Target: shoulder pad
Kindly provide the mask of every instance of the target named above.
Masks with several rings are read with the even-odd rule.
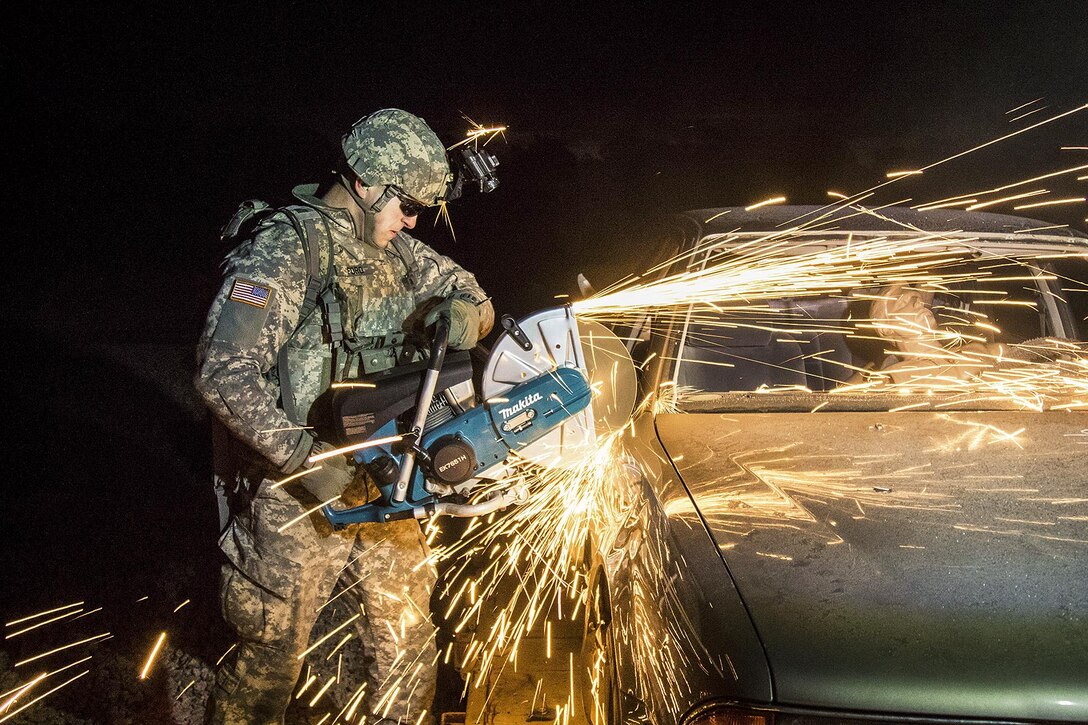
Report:
[[[230,241],[238,238],[243,229],[253,222],[255,226],[260,219],[266,216],[270,208],[266,202],[255,199],[251,199],[242,202],[229,221],[220,231],[220,240],[225,241]]]
[[[320,216],[319,212],[309,207],[298,205],[291,205],[268,210],[258,218],[254,231],[261,228],[277,224],[287,224],[295,227],[297,222],[302,222],[312,220],[317,220]]]

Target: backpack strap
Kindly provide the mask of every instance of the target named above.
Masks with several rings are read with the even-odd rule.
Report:
[[[328,222],[320,212],[309,208],[294,206],[281,209],[290,221],[302,243],[307,267],[307,283],[303,303],[300,309],[298,326],[281,348],[277,358],[277,368],[283,410],[289,419],[301,425],[293,389],[291,382],[288,355],[288,343],[302,325],[313,313],[320,302],[327,332],[335,349],[343,341],[343,323],[341,309],[333,286],[334,252]],[[321,238],[327,239],[328,257],[325,269],[321,269]],[[319,219],[322,224],[320,232],[318,225]]]
[[[419,285],[420,279],[419,265],[409,245],[402,237],[399,232],[392,238],[392,245],[404,264],[406,268],[407,281],[414,291]]]

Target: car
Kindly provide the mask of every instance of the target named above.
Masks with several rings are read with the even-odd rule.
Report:
[[[1035,220],[975,211],[783,207],[699,209],[676,217],[658,237],[675,261],[660,268],[663,276],[704,269],[776,243],[778,259],[865,244],[925,239],[956,258],[942,269],[943,281],[846,287],[816,296],[802,294],[660,313],[652,307],[617,333],[628,342],[649,401],[634,418],[627,482],[610,494],[610,509],[589,545],[584,659],[592,668],[588,714],[592,722],[697,725],[905,722],[924,723],[1088,721],[1088,309],[1088,235]]]

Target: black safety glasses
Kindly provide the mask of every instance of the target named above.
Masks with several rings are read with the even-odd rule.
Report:
[[[390,185],[389,188],[399,201],[402,214],[407,217],[414,217],[419,215],[428,206],[412,198],[395,186]]]

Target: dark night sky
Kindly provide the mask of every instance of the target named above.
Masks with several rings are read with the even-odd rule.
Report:
[[[626,3],[590,10],[571,4],[489,4],[333,3],[317,12],[309,3],[228,3],[185,10],[133,4],[101,10],[41,4],[10,11],[15,53],[8,53],[15,125],[9,167],[21,169],[15,203],[32,211],[19,290],[43,284],[42,272],[93,287],[83,298],[80,314],[100,314],[97,324],[122,337],[192,335],[214,282],[215,232],[242,198],[282,198],[293,184],[316,178],[348,124],[376,107],[399,106],[423,115],[447,140],[464,131],[462,116],[510,125],[507,147],[498,146],[503,187],[491,197],[466,200],[454,209],[459,233],[456,243],[443,232],[421,232],[422,237],[476,270],[501,302],[518,314],[569,288],[578,264],[599,277],[617,276],[600,253],[629,249],[629,236],[644,219],[684,208],[747,203],[781,192],[797,203],[823,202],[825,189],[869,186],[889,168],[917,166],[1010,131],[1004,111],[1038,97],[1057,110],[1088,99],[1088,5],[1072,2],[965,3]],[[150,316],[123,313],[117,302],[134,293],[139,276],[152,284],[181,284],[199,292]],[[1088,127],[1082,116],[1055,136],[1033,135],[1030,147],[1003,146],[1033,167]],[[962,165],[918,195],[930,198],[993,180],[994,163],[978,170]],[[532,283],[508,294],[512,274],[529,266]],[[52,301],[31,308],[32,325],[56,314]]]

